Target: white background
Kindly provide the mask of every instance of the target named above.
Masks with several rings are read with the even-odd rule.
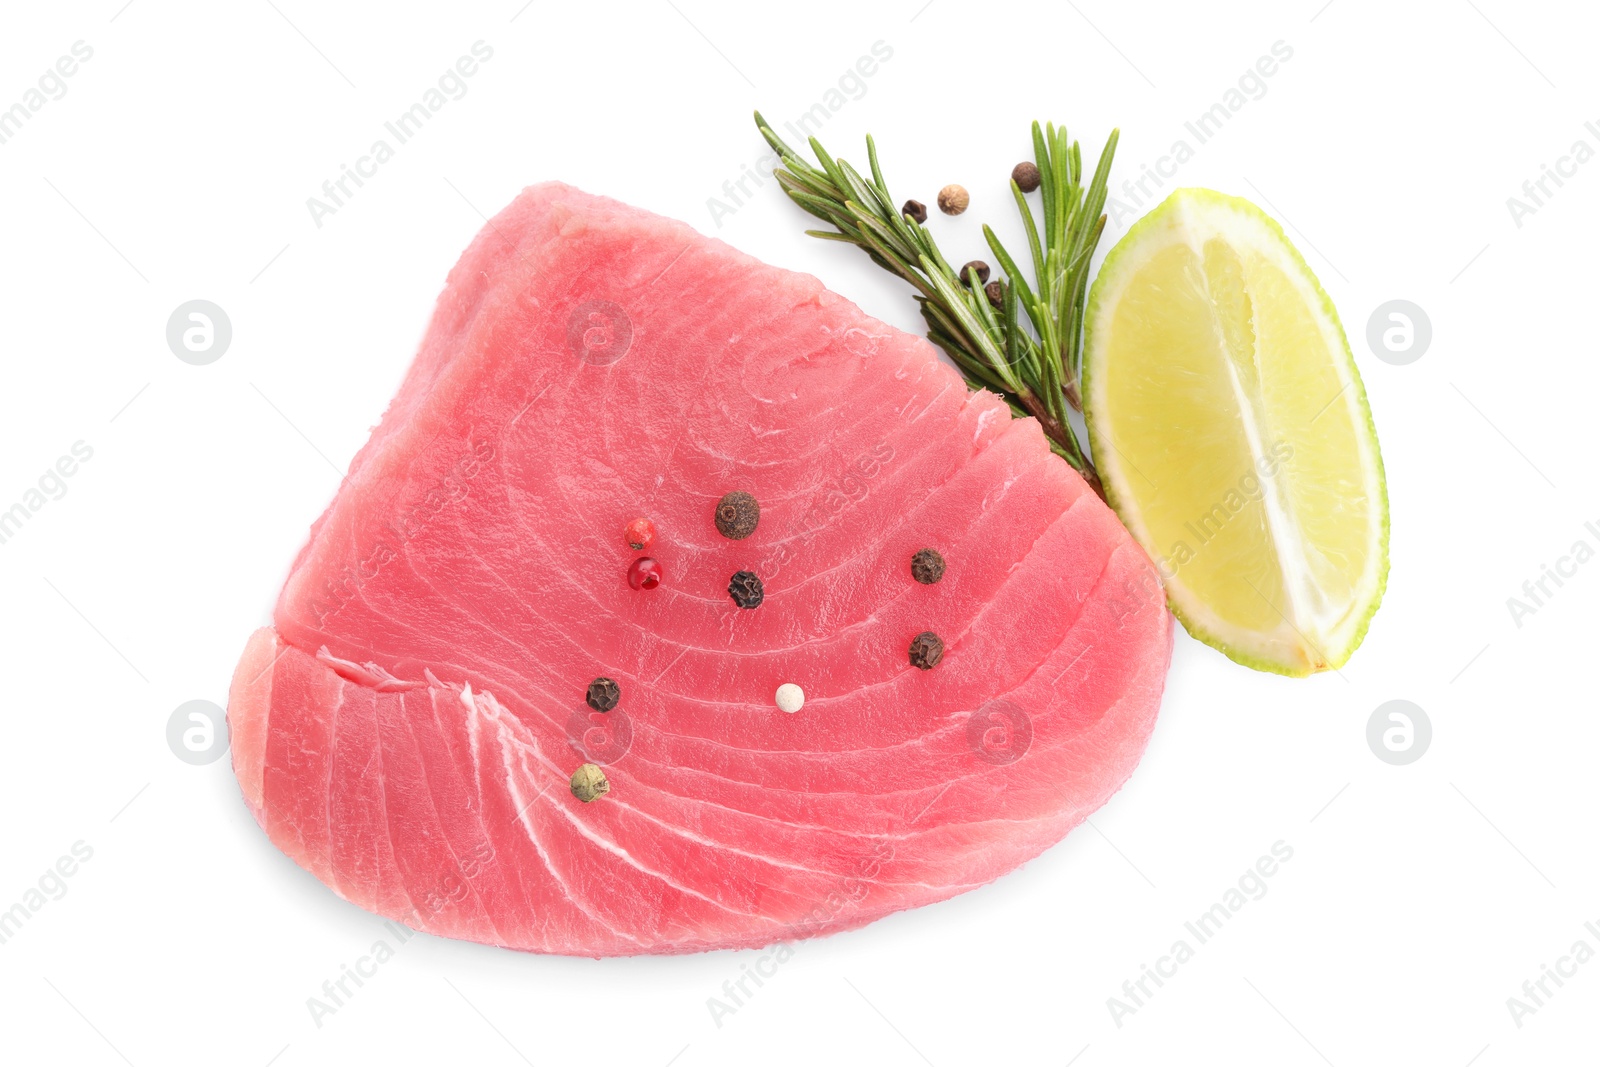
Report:
[[[6,702],[0,756],[0,910],[17,902],[78,840],[94,854],[0,951],[0,1060],[92,1064],[593,1063],[1048,1063],[1496,1064],[1593,1061],[1600,960],[1586,965],[1518,1028],[1505,1001],[1600,923],[1593,615],[1600,561],[1589,563],[1518,627],[1505,602],[1600,524],[1594,467],[1597,162],[1585,165],[1518,227],[1505,203],[1600,120],[1592,11],[1503,1],[1186,4],[743,3],[719,0],[604,4],[317,5],[301,0],[100,0],[11,8],[0,36],[0,107],[10,106],[79,39],[94,55],[0,152],[3,389],[0,405],[0,510],[16,502],[80,439],[94,455],[0,552]],[[291,557],[400,380],[450,265],[478,228],[525,184],[553,177],[679,218],[775,264],[811,271],[889,323],[920,329],[910,295],[855,251],[802,237],[804,217],[769,183],[718,227],[706,203],[761,154],[752,107],[779,123],[810,108],[880,39],[894,53],[823,129],[828,147],[860,162],[862,133],[878,135],[892,189],[928,201],[949,180],[971,189],[973,210],[936,230],[952,260],[982,255],[980,220],[1012,220],[1005,180],[1035,118],[1068,122],[1092,159],[1113,124],[1124,131],[1112,188],[1160,156],[1278,40],[1294,53],[1176,179],[1250,197],[1284,222],[1342,311],[1380,430],[1394,519],[1390,589],[1364,646],[1341,673],[1297,681],[1251,673],[1179,633],[1165,705],[1147,756],[1126,789],[1062,844],[989,888],[810,944],[719,1028],[705,1004],[758,953],[600,961],[538,957],[418,936],[319,1029],[305,1001],[386,932],[278,854],[245,811],[226,760],[197,768],[173,758],[163,732],[172,709],[192,698],[220,702],[246,635],[264,621]],[[495,54],[416,138],[318,229],[304,204],[481,38]],[[1138,1012],[1115,1025],[1106,1005],[1280,839],[1294,859]],[[163,336],[171,310],[194,297],[218,302],[233,322],[232,348],[209,367],[180,363]],[[1409,767],[1380,763],[1364,738],[1373,709],[1396,697],[1419,703],[1434,723],[1432,748]],[[1364,342],[1371,311],[1395,297],[1417,302],[1432,319],[1432,347],[1410,366],[1379,362]]]

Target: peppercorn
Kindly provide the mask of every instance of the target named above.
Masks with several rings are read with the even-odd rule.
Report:
[[[589,684],[586,693],[586,703],[594,710],[600,712],[609,712],[617,706],[620,698],[620,687],[616,681],[608,677],[598,677]]]
[[[717,528],[722,535],[732,540],[741,540],[750,536],[758,525],[760,514],[759,504],[751,494],[741,491],[732,491],[723,496],[716,506],[714,520]]]
[[[940,210],[949,215],[959,215],[967,209],[970,199],[968,192],[961,186],[957,184],[949,184],[939,191],[937,200]]]
[[[981,287],[989,279],[990,269],[986,262],[979,260],[973,260],[964,264],[960,271],[960,279],[963,285],[970,285],[968,272],[973,271],[977,272],[978,283]]]
[[[1003,293],[1001,285],[999,281],[992,281],[985,286],[984,290],[992,306],[998,309],[1003,308]]]
[[[912,640],[909,650],[909,658],[911,665],[923,670],[930,670],[942,660],[945,649],[942,639],[936,634],[930,631],[921,632]]]
[[[610,788],[609,782],[600,767],[592,763],[583,763],[571,776],[571,790],[574,796],[584,803],[588,803],[609,792]]]
[[[627,581],[632,589],[652,589],[659,585],[663,573],[660,564],[654,559],[650,557],[639,557],[631,564],[627,574]]]
[[[931,585],[941,581],[947,567],[942,556],[936,549],[924,548],[914,554],[911,561],[911,571],[915,580],[921,584]]]
[[[925,223],[927,219],[927,207],[922,203],[913,199],[908,199],[901,208],[902,215],[911,217],[913,221],[919,224]]]
[[[753,609],[759,606],[764,598],[764,588],[761,578],[752,571],[739,571],[732,576],[728,588],[730,596],[740,609]]]
[[[1038,167],[1032,162],[1024,161],[1015,166],[1011,174],[1011,178],[1023,193],[1032,192],[1040,187],[1041,177]]]
[[[630,521],[625,528],[625,535],[628,545],[634,550],[642,550],[648,548],[653,543],[655,536],[655,529],[653,524],[649,519],[641,517]]]

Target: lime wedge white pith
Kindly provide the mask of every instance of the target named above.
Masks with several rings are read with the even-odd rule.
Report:
[[[1388,511],[1381,457],[1364,391],[1334,306],[1279,226],[1248,201],[1200,189],[1179,190],[1135,225],[1108,255],[1091,292],[1086,317],[1083,397],[1094,457],[1112,506],[1162,571],[1171,608],[1193,636],[1251,667],[1296,676],[1341,666],[1360,643],[1382,596],[1387,573]]]

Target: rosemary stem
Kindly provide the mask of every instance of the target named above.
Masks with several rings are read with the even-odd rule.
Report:
[[[930,339],[948,354],[971,386],[998,392],[1017,417],[1035,417],[1054,450],[1103,495],[1099,477],[1067,418],[1068,409],[1081,410],[1082,331],[1090,261],[1105,224],[1106,184],[1119,133],[1113,129],[1086,188],[1080,150],[1063,126],[1032,124],[1032,144],[1040,178],[1041,222],[1015,181],[1010,185],[1027,236],[1034,281],[1030,281],[990,227],[983,227],[984,237],[1005,275],[997,312],[972,271],[964,281],[951,267],[928,228],[897,209],[884,177],[875,140],[866,137],[870,180],[844,160],[830,155],[815,137],[808,140],[817,165],[806,162],[756,112],[756,126],[781,161],[775,173],[785,193],[811,215],[834,227],[833,231],[807,230],[816,237],[858,245],[877,263],[916,288]]]

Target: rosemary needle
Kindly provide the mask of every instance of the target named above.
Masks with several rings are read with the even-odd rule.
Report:
[[[1100,493],[1099,477],[1068,420],[1068,408],[1081,408],[1079,388],[1084,310],[1090,263],[1105,224],[1106,183],[1119,134],[1113,130],[1086,187],[1079,145],[1053,124],[1033,123],[1032,138],[1042,204],[1042,228],[1017,181],[1010,182],[1028,239],[1033,285],[987,224],[983,234],[1005,274],[998,311],[991,304],[973,269],[964,282],[947,262],[927,228],[899,210],[884,181],[873,137],[866,137],[870,181],[844,160],[830,156],[814,136],[808,140],[818,165],[801,159],[756,112],[757,128],[782,161],[775,174],[786,194],[802,208],[835,229],[806,231],[816,237],[856,244],[878,264],[913,285],[931,340],[950,356],[971,386],[1000,393],[1016,416],[1036,417],[1054,449]]]

